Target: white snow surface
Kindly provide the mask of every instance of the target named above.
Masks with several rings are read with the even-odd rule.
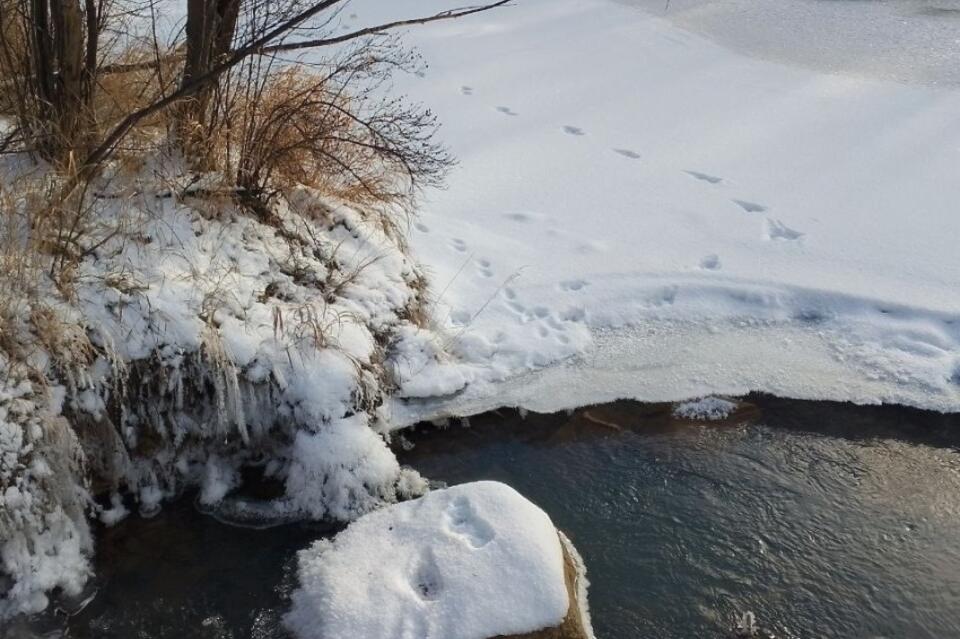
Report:
[[[509,7],[407,33],[430,66],[422,76],[405,79],[401,89],[435,109],[459,164],[446,190],[431,193],[412,231],[414,249],[432,277],[436,314],[450,336],[440,344],[457,357],[437,364],[413,352],[399,372],[402,399],[393,403],[393,425],[512,404],[536,410],[554,410],[624,397],[658,402],[760,391],[798,398],[901,403],[940,411],[960,411],[960,179],[960,92],[944,67],[932,59],[910,66],[912,49],[893,61],[890,12],[808,0],[751,5],[749,36],[776,42],[785,10],[812,16],[804,26],[862,20],[849,37],[819,40],[815,61],[772,54],[767,46],[727,48],[716,24],[733,25],[749,2],[681,2],[671,21],[637,7],[606,0],[519,0]],[[448,8],[446,0],[402,0],[390,3],[356,0],[347,25]],[[957,23],[952,12],[919,11],[909,33],[915,40]],[[856,65],[821,65],[830,56],[865,61],[872,46],[898,65],[889,76]],[[938,55],[948,55],[953,43],[926,39]]]
[[[673,415],[680,418],[703,421],[717,421],[725,419],[736,409],[736,403],[725,399],[714,397],[707,397],[681,403],[674,407]]]
[[[524,633],[561,624],[570,604],[566,589],[561,542],[549,516],[510,487],[497,482],[484,481],[433,491],[424,497],[385,508],[356,520],[332,540],[320,540],[299,554],[299,589],[292,594],[293,606],[285,621],[299,639],[486,639],[493,636]]]

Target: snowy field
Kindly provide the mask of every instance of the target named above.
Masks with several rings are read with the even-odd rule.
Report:
[[[678,2],[665,14],[659,1],[519,0],[512,6],[461,21],[425,27],[406,34],[430,65],[422,77],[405,78],[401,89],[435,109],[444,125],[443,135],[461,161],[446,190],[430,193],[412,229],[414,248],[432,276],[437,313],[461,362],[434,368],[412,356],[403,376],[407,398],[445,394],[448,399],[396,403],[397,425],[425,416],[476,411],[508,403],[546,411],[626,396],[644,400],[668,400],[758,390],[792,397],[902,403],[945,411],[960,410],[960,179],[960,100],[955,69],[959,13],[918,2]],[[446,0],[405,0],[389,3],[354,1],[342,17],[346,25],[448,8]]]

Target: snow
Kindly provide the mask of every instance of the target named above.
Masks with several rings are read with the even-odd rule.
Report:
[[[419,499],[390,506],[356,520],[332,540],[320,540],[299,554],[299,589],[292,594],[293,606],[285,621],[299,639],[344,639],[358,637],[366,639],[485,639],[500,635],[520,634],[561,624],[569,608],[560,538],[547,514],[502,483],[484,481],[434,491]]]
[[[431,277],[436,321],[450,336],[442,344],[453,357],[414,364],[401,371],[400,399],[391,405],[395,427],[423,419],[476,412],[508,404],[548,411],[625,397],[656,402],[761,391],[799,398],[901,403],[941,411],[960,411],[960,278],[957,162],[960,158],[960,94],[951,55],[957,40],[930,37],[956,26],[952,14],[923,12],[917,3],[742,2],[731,0],[678,2],[666,15],[656,1],[626,4],[599,0],[522,0],[507,8],[407,32],[430,66],[423,77],[410,77],[400,88],[435,109],[459,164],[447,189],[431,193],[412,229],[412,246]],[[394,3],[354,2],[361,24],[405,13],[428,13],[450,4],[438,0],[406,0]],[[832,33],[791,56],[770,50],[793,14],[804,16],[803,33]],[[895,23],[929,51],[893,48]],[[733,36],[761,44],[727,48]],[[749,27],[735,25],[749,12]]]
[[[674,407],[673,415],[678,418],[703,421],[717,421],[725,419],[736,409],[736,403],[725,399],[714,397],[708,397],[681,403]]]
[[[386,442],[380,407],[390,387],[389,347],[408,352],[431,335],[405,318],[416,304],[420,275],[398,236],[389,234],[377,210],[360,211],[308,188],[293,188],[279,198],[275,224],[262,224],[230,203],[157,196],[159,185],[175,183],[180,176],[176,161],[160,159],[141,175],[128,177],[134,197],[99,201],[92,213],[107,231],[118,226],[78,265],[74,296],[64,300],[43,276],[36,292],[26,295],[9,331],[32,356],[31,370],[0,352],[0,581],[14,583],[8,591],[0,591],[0,619],[44,609],[51,589],[76,594],[90,575],[91,540],[88,515],[112,526],[129,514],[128,502],[144,517],[154,516],[166,501],[193,487],[199,488],[198,506],[215,516],[253,526],[297,519],[351,520],[384,504],[425,493],[427,483],[413,470],[401,468]],[[244,467],[259,467],[287,487],[284,495],[265,503],[232,502]],[[93,475],[112,492],[109,507],[96,504],[85,489]],[[51,383],[36,392],[28,380],[45,374]]]
[[[79,476],[78,443],[62,420],[49,413],[31,382],[8,369],[0,383],[0,577],[13,576],[13,582],[6,592],[0,592],[0,621],[21,612],[32,612],[43,609],[47,604],[49,591],[59,587],[68,595],[79,594],[90,573],[88,555],[93,545],[83,511],[87,496]],[[0,356],[0,370],[7,366],[6,359]]]

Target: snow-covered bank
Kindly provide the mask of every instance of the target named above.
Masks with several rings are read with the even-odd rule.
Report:
[[[437,339],[416,324],[422,292],[421,275],[380,211],[362,211],[307,188],[296,188],[277,198],[270,220],[258,219],[226,198],[173,197],[146,175],[123,197],[96,200],[90,216],[106,230],[89,238],[92,247],[67,285],[55,286],[39,274],[32,290],[12,291],[5,304],[0,393],[0,617],[41,610],[55,587],[74,596],[90,575],[89,556],[93,549],[87,516],[112,525],[134,510],[147,517],[189,487],[199,487],[201,504],[212,509],[241,484],[241,469],[253,467],[285,488],[262,514],[278,517],[349,520],[395,500],[423,493],[427,484],[414,472],[400,467],[383,437],[382,402],[392,389],[392,349],[410,350]],[[113,494],[109,507],[94,501],[94,496]]]
[[[400,639],[484,639],[525,634],[562,625],[573,608],[582,625],[579,634],[562,634],[563,638],[592,637],[588,616],[576,609],[586,605],[583,567],[570,545],[568,551],[581,574],[572,577],[583,588],[571,597],[570,576],[565,574],[565,553],[559,535],[547,515],[508,486],[494,482],[478,482],[435,491],[419,499],[379,510],[358,520],[332,540],[321,540],[299,554],[300,589],[293,594],[293,608],[286,621],[300,639]]]
[[[943,411],[960,410],[960,234],[958,162],[960,155],[960,91],[819,72],[741,55],[638,9],[602,0],[522,0],[509,8],[409,35],[431,66],[424,78],[410,78],[404,89],[436,110],[461,165],[445,191],[433,193],[413,231],[413,246],[432,278],[437,314],[451,334],[448,346],[463,362],[439,368],[415,360],[399,374],[407,401],[394,407],[395,424],[511,403],[548,411],[622,396],[654,401],[758,390],[792,397],[902,403]],[[361,22],[416,8],[420,12],[445,5],[439,0],[353,4]],[[812,3],[823,21],[850,19],[844,3]],[[779,27],[774,16],[754,28],[770,38]],[[454,397],[446,403],[422,399],[438,393]]]

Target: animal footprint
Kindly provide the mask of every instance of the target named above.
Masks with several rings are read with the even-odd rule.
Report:
[[[715,254],[711,254],[704,257],[700,262],[700,268],[708,270],[718,270],[721,266],[719,256]]]
[[[493,277],[494,273],[492,269],[490,260],[486,259],[481,259],[477,261],[479,268],[480,273],[483,277],[488,278]]]
[[[411,585],[420,598],[426,601],[433,601],[439,598],[443,586],[442,577],[432,550],[428,548],[419,559],[412,575]]]
[[[415,229],[423,233],[429,233],[430,228],[426,225],[418,222],[414,224]]]
[[[445,521],[447,530],[460,538],[471,548],[475,550],[481,548],[494,539],[495,531],[486,521],[477,515],[468,499],[461,496],[453,500],[447,507],[445,514]]]
[[[516,292],[511,288],[508,287],[503,289],[503,294],[506,299],[511,300],[516,299]]]
[[[640,154],[634,151],[627,149],[623,149],[617,148],[612,151],[624,157],[635,160],[641,158]]]
[[[588,282],[581,280],[568,280],[560,283],[561,290],[568,291],[578,291],[582,289],[588,285]]]
[[[512,310],[519,316],[523,317],[526,316],[526,310],[524,306],[514,301],[508,301],[507,306]]]
[[[461,86],[460,91],[462,95],[468,96],[472,96],[474,91],[472,87],[464,85],[465,86]]]
[[[449,314],[450,320],[453,324],[461,326],[467,325],[471,321],[471,316],[469,312],[465,311],[455,311]]]
[[[466,252],[467,248],[466,244],[463,240],[458,238],[454,238],[451,243],[452,247],[459,252]]]
[[[804,234],[787,226],[778,220],[768,219],[767,222],[768,227],[767,234],[769,239],[774,240],[779,239],[791,241],[797,240],[804,236]]]
[[[510,108],[506,106],[496,106],[496,110],[501,113],[510,116],[518,116],[519,114],[515,112]]]
[[[536,222],[542,222],[546,220],[546,216],[536,213],[519,211],[519,212],[505,214],[504,217],[515,222],[525,223]]]
[[[586,134],[581,128],[574,126],[566,125],[562,127],[565,133],[575,136],[582,136]]]
[[[707,182],[711,184],[717,184],[721,182],[722,178],[706,174],[701,172],[688,170],[684,172],[698,180]]]
[[[763,212],[767,211],[769,208],[763,205],[747,201],[735,199],[732,201],[748,213]]]

